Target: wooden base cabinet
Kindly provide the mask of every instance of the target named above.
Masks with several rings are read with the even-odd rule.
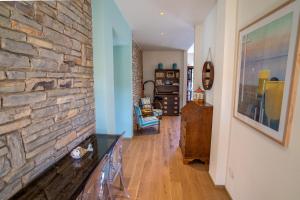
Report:
[[[186,165],[191,161],[198,159],[205,163],[209,162],[210,153],[211,139],[212,119],[213,109],[212,105],[208,104],[194,102],[192,101],[187,104],[182,108],[181,125],[180,142],[180,146],[183,156],[183,161]]]
[[[162,105],[163,115],[166,116],[178,116],[179,114],[179,109],[180,103],[179,96],[177,95],[161,95],[162,100],[160,101]]]

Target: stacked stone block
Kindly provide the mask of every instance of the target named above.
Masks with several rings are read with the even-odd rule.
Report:
[[[133,84],[133,100],[134,104],[138,104],[139,103],[139,99],[143,96],[143,92],[142,88],[143,82],[143,68],[142,51],[141,49],[135,41],[133,41],[132,44],[132,70],[133,76],[132,80]],[[134,126],[136,122],[134,116]]]
[[[0,2],[0,199],[6,200],[19,190],[48,167],[66,154],[79,143],[95,131],[93,80],[92,35],[91,0],[72,0],[72,1]]]

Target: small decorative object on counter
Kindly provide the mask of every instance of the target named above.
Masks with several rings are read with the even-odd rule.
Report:
[[[163,64],[161,63],[158,64],[158,69],[163,69]]]
[[[199,87],[196,91],[195,89],[193,96],[193,100],[199,103],[204,103],[205,101],[205,91],[203,90]]]
[[[175,70],[177,69],[177,63],[173,63],[172,65],[172,69]]]
[[[87,151],[89,152],[93,152],[93,147],[91,143],[88,145]]]
[[[83,157],[88,151],[88,150],[83,148],[79,146],[80,147],[76,147],[75,150],[74,148],[70,154],[72,158],[77,159],[79,159]]]

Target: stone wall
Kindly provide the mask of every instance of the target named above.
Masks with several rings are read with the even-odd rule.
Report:
[[[133,66],[132,64],[133,80],[133,100],[134,104],[136,104],[140,101],[139,100],[143,95],[142,87],[143,81],[143,68],[142,55],[142,51],[136,42],[133,41],[132,46],[132,57]]]
[[[141,49],[135,41],[133,41],[132,44],[132,73],[133,91],[133,102],[134,104],[138,104],[139,103],[139,99],[143,96],[143,92],[142,88],[143,84],[143,68],[142,55],[142,51]],[[135,125],[136,123],[135,115],[133,118],[133,125],[135,131],[136,127]]]
[[[0,108],[0,199],[4,200],[8,198],[19,190],[51,164],[62,157],[86,137],[95,132],[93,80],[92,43],[91,0],[71,0],[73,1],[23,2],[0,2],[0,97],[1,101]]]

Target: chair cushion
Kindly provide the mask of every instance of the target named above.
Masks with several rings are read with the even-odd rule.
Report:
[[[144,127],[148,126],[157,125],[159,124],[159,120],[158,118],[154,116],[149,116],[151,117],[146,117],[142,118],[142,121],[141,126]]]
[[[151,101],[150,97],[143,97],[145,98],[141,98],[141,102],[142,106],[146,105],[150,105],[151,107]]]

